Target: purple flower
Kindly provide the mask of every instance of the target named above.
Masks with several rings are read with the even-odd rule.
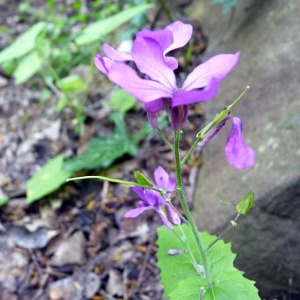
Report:
[[[171,195],[170,191],[174,190],[176,187],[176,183],[174,179],[170,176],[167,173],[163,168],[159,166],[154,173],[155,182],[157,188],[168,192],[162,196],[159,192],[149,189],[142,188],[138,187],[133,187],[132,189],[140,198],[138,208],[130,210],[123,216],[129,218],[134,218],[142,213],[147,210],[153,209],[158,213],[162,221],[167,228],[173,229],[171,222],[174,224],[180,224],[181,222],[180,218],[174,210],[166,201]]]
[[[163,54],[165,55],[169,52],[175,49],[185,46],[191,38],[193,29],[191,25],[187,24],[183,24],[181,21],[177,21],[164,28],[166,29],[153,31],[149,30],[143,30],[137,33],[137,37],[147,37],[153,39],[158,42],[160,46],[163,50]],[[125,53],[114,49],[107,44],[104,44],[103,49],[108,58],[114,61],[120,61],[118,62],[127,61],[133,61],[132,55],[129,53]],[[164,56],[165,62],[168,66],[174,70],[178,68],[178,61],[172,57],[168,57]]]
[[[144,30],[138,33],[133,45],[131,54],[119,52],[107,45],[103,47],[108,57],[103,57],[99,54],[97,54],[94,61],[97,68],[106,75],[113,82],[131,94],[144,104],[147,111],[150,123],[155,129],[157,126],[157,113],[164,109],[170,114],[172,128],[177,131],[181,129],[187,122],[187,105],[193,103],[209,100],[213,98],[217,92],[218,88],[218,82],[222,80],[232,69],[238,61],[239,57],[239,51],[235,54],[223,54],[215,56],[204,63],[196,67],[187,77],[180,88],[177,85],[176,78],[173,70],[177,68],[178,62],[172,57],[165,56],[169,51],[183,46],[189,41],[192,31],[192,26],[179,22],[175,22],[164,29],[155,31]],[[132,60],[136,65],[139,71],[146,75],[146,79],[140,78],[134,69],[122,62],[128,60]]]
[[[232,126],[231,131],[227,139],[225,149],[225,154],[229,164],[233,167],[237,169],[243,169],[248,168],[253,166],[255,162],[255,153],[253,149],[246,144],[243,138],[242,131],[242,121],[238,118],[229,116],[224,119],[207,135],[205,139],[198,144],[198,146],[203,147],[213,138],[226,123],[230,118],[232,121]]]

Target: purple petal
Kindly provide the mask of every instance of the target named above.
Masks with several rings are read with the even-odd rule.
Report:
[[[101,54],[97,54],[94,58],[94,63],[95,65],[103,74],[108,75],[109,71],[111,67],[114,63],[114,61],[106,57],[102,57]]]
[[[143,205],[146,205],[154,207],[164,206],[166,202],[165,201],[164,197],[160,196],[159,192],[150,189],[146,189],[137,187],[133,187],[132,189],[140,198],[143,202]]]
[[[163,30],[155,30],[157,31],[144,30],[138,33],[137,32],[137,37],[146,37],[150,38],[154,40],[159,44],[163,51],[163,54],[166,54],[169,50],[167,51],[168,48],[172,47],[173,41],[173,34],[170,29],[165,29]],[[166,57],[165,55],[164,60],[167,66],[173,70],[177,69],[178,67],[178,62],[176,58],[172,57]]]
[[[140,37],[144,38],[144,37],[153,39],[154,40],[159,44],[163,51],[169,47],[173,42],[173,35],[171,31],[169,30],[163,29],[165,30],[157,30],[153,31],[149,30],[143,30],[137,33],[137,38]]]
[[[173,43],[167,48],[166,48],[164,53],[170,52],[172,50],[182,47],[186,45],[190,39],[192,35],[193,27],[189,24],[185,24],[180,21],[177,21],[167,26],[166,29],[170,30],[172,32],[173,36]]]
[[[178,62],[176,58],[172,57],[166,57],[165,55],[164,60],[166,64],[170,69],[174,70],[178,68]]]
[[[145,194],[145,190],[144,188],[136,187],[136,186],[132,188],[132,191],[138,195],[141,200],[146,201],[147,201],[146,197],[145,196],[146,192]]]
[[[152,128],[157,129],[158,127],[158,118],[157,113],[153,113],[147,112],[147,117],[149,122],[152,127]]]
[[[128,53],[123,52],[119,51],[116,50],[107,44],[104,44],[103,49],[106,55],[111,59],[115,61],[132,61],[132,58],[130,54]]]
[[[168,229],[173,230],[173,227],[170,221],[169,221],[161,210],[162,209],[155,209],[156,211],[159,215],[163,223]]]
[[[150,206],[146,207],[141,207],[134,209],[132,209],[126,212],[123,216],[123,217],[130,218],[134,218],[136,217],[145,211],[150,209],[154,209]]]
[[[171,94],[177,88],[175,75],[172,69],[167,66],[164,60],[163,51],[159,44],[155,40],[148,38],[144,38],[140,37],[135,40],[131,53],[134,61],[141,72],[149,76],[151,79],[159,82],[169,89]]]
[[[235,117],[229,117],[233,120],[231,132],[228,137],[226,142],[225,153],[228,161],[231,166],[237,169],[242,169],[252,167],[255,162],[255,153],[253,149],[246,144],[243,138],[242,131],[242,122],[239,118]]]
[[[217,80],[216,80],[212,78],[212,79],[208,85],[202,90],[192,90],[190,91],[182,90],[178,92],[173,95],[172,103],[172,107],[178,106],[181,105],[185,105],[198,102],[205,101],[212,99],[216,94],[218,90],[218,84]]]
[[[181,220],[178,214],[171,206],[167,204],[165,207],[166,213],[169,219],[173,224],[177,225],[181,224]]]
[[[160,166],[156,168],[154,172],[154,176],[156,184],[156,185],[159,189],[163,189],[167,191],[171,191],[175,189],[176,185],[176,183],[174,179]]]
[[[158,99],[156,100],[151,102],[145,103],[145,108],[147,112],[152,113],[157,113],[162,110],[164,109],[164,104],[162,99]]]
[[[226,118],[218,124],[212,129],[202,141],[198,143],[198,146],[201,148],[205,147],[208,142],[219,132],[222,127],[226,124],[227,118]]]
[[[144,80],[140,78],[134,70],[130,67],[122,63],[115,62],[110,68],[109,71],[108,76],[110,80],[138,99],[141,102],[145,103],[150,102],[156,100],[160,98],[172,98],[172,92],[169,88],[158,82],[150,80]]]
[[[207,85],[208,85],[212,78],[214,78],[218,81],[221,81],[233,68],[237,63],[239,59],[240,51],[235,54],[223,54],[217,55],[211,58],[207,61],[195,68],[187,77],[183,84],[182,89],[188,91],[205,87]]]
[[[185,254],[187,253],[187,250],[181,250],[173,249],[169,249],[168,252],[169,255],[172,255]]]

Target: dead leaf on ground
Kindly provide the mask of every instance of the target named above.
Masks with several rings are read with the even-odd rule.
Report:
[[[72,264],[83,265],[86,261],[86,252],[85,254],[86,242],[83,233],[80,231],[76,231],[73,235],[66,239],[61,242],[61,243],[58,247],[51,260],[51,265],[58,266],[60,267],[65,265]]]

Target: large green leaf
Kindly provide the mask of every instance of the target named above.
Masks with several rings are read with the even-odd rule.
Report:
[[[132,8],[127,9],[116,14],[103,20],[98,21],[91,24],[86,27],[83,31],[75,40],[78,45],[82,45],[91,43],[97,41],[102,37],[112,32],[120,26],[129,21],[134,17],[139,14],[152,7],[152,4],[142,4]]]
[[[231,245],[223,242],[219,241],[210,248],[205,251],[209,269],[209,274],[212,279],[212,286],[209,286],[205,278],[202,278],[196,271],[188,253],[184,254],[172,255],[167,254],[169,249],[179,249],[186,250],[185,244],[170,230],[163,226],[158,229],[158,242],[159,250],[157,254],[158,261],[157,265],[161,270],[161,282],[165,287],[164,297],[174,300],[199,300],[201,294],[202,300],[226,300],[247,299],[256,300],[260,299],[256,288],[254,282],[243,277],[243,273],[235,268],[233,264],[236,255],[231,252]],[[182,228],[184,232],[190,248],[198,264],[201,265],[201,260],[195,239],[189,226],[183,223]],[[201,239],[205,249],[217,238],[205,232],[200,234]],[[182,232],[177,225],[174,229],[178,236],[182,236]]]
[[[42,167],[42,169],[37,172],[33,177],[28,180],[26,184],[27,190],[27,202],[31,203],[42,198],[44,196],[54,191],[67,181],[65,180],[72,175],[72,172],[66,171],[62,169],[63,161],[63,155],[58,155],[52,159]]]
[[[101,137],[96,137],[91,140],[88,145],[85,155],[78,157],[66,160],[64,163],[64,167],[66,170],[70,170],[74,171],[84,169],[92,169],[100,167],[107,167],[111,165],[116,159],[122,157],[125,153],[134,156],[137,150],[135,143],[135,140],[129,137],[128,135],[126,126],[124,122],[124,115],[118,112],[111,114],[111,118],[115,125],[114,131],[111,136]]]
[[[42,64],[42,59],[41,59],[36,51],[34,51],[22,58],[15,71],[14,72],[14,76],[16,84],[20,84],[24,83],[34,75],[41,68]]]
[[[0,53],[0,64],[14,59],[19,58],[33,50],[35,46],[35,43],[36,39],[42,30],[44,30],[47,24],[48,23],[42,22],[38,22],[38,23],[34,25],[25,32],[18,38],[9,46],[2,51]]]

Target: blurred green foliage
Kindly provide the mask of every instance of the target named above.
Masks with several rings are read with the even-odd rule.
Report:
[[[22,35],[18,37],[7,47],[0,52],[0,66],[8,76],[13,76],[17,84],[23,84],[35,75],[42,77],[45,85],[42,102],[48,99],[50,90],[58,96],[57,113],[68,106],[72,108],[75,114],[77,127],[77,133],[81,133],[85,118],[84,109],[92,81],[94,65],[92,60],[99,48],[99,42],[103,43],[107,37],[123,24],[128,23],[127,29],[118,36],[114,35],[115,39],[132,37],[135,32],[145,25],[146,19],[144,14],[147,9],[151,7],[150,0],[120,1],[93,1],[89,7],[83,7],[82,1],[73,1],[71,5],[67,6],[60,2],[53,0],[47,0],[46,6],[34,6],[32,0],[27,0],[19,3],[18,10],[20,20],[29,24],[29,28]],[[88,78],[81,78],[77,75],[71,75],[70,71],[79,65],[88,65],[90,69],[88,73]],[[2,26],[1,30],[6,30],[6,26]]]
[[[223,6],[223,11],[221,11],[225,14],[228,13],[229,10],[236,7],[238,3],[238,0],[212,0],[212,3],[215,4],[222,4]]]

